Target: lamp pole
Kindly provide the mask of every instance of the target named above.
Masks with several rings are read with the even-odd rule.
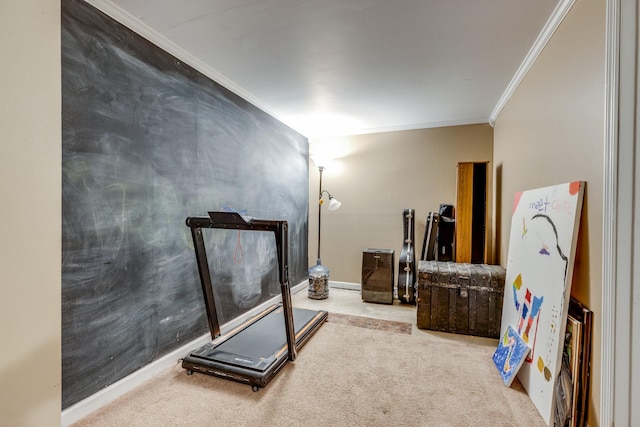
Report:
[[[318,166],[320,175],[319,186],[318,213],[318,248],[317,263],[315,266],[308,268],[308,276],[309,282],[308,293],[308,297],[312,299],[326,299],[329,295],[329,285],[328,285],[330,270],[321,264],[320,246],[321,236],[321,210],[323,201],[322,180],[323,166]]]
[[[321,263],[321,219],[322,197],[322,177],[324,166],[319,166],[319,191],[318,214],[318,245],[317,264],[320,265]]]
[[[321,264],[321,215],[324,193],[326,193],[329,199],[329,210],[337,210],[341,205],[328,191],[322,189],[322,177],[324,166],[318,166],[319,172],[319,187],[318,210],[318,245],[317,264],[308,269],[309,285],[308,297],[312,299],[324,299],[328,298],[329,290],[328,282],[330,270]]]

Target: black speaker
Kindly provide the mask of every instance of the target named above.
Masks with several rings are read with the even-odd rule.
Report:
[[[454,216],[454,206],[450,204],[443,204],[445,203],[439,205],[439,212],[440,216],[445,217],[453,218]]]
[[[362,269],[361,292],[363,301],[368,302],[391,304],[393,303],[394,273],[394,251],[389,249],[372,249],[370,248],[363,251],[362,264]]]
[[[454,255],[455,220],[454,206],[450,204],[440,204],[439,210],[440,216],[440,222],[438,227],[436,256],[435,259],[439,261],[453,261]]]

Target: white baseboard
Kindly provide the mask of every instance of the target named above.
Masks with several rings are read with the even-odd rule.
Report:
[[[74,423],[111,402],[117,398],[134,389],[164,370],[176,364],[183,357],[193,350],[205,344],[212,339],[209,333],[175,350],[102,390],[69,407],[62,411],[61,416],[61,426],[65,427]]]
[[[211,341],[211,335],[208,333],[165,355],[124,378],[77,403],[67,408],[61,412],[61,427],[67,427],[92,413],[147,381],[166,369],[177,364],[181,359],[192,351]],[[270,306],[280,301],[281,297],[277,296],[264,303],[233,320],[221,326],[221,333],[226,333]],[[291,288],[291,294],[296,293],[307,286],[307,280]]]
[[[351,290],[355,290],[360,291],[361,289],[361,283],[345,282],[330,281],[329,282],[329,287],[332,288],[344,289]]]
[[[291,288],[291,293],[292,295],[295,294],[300,291],[307,288],[308,284],[308,283],[306,280],[296,285]]]

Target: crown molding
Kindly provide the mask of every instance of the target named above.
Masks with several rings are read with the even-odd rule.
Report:
[[[500,113],[528,72],[567,14],[576,0],[562,0],[556,7],[554,11],[550,17],[520,66],[496,105],[490,116],[489,121],[490,125],[494,126],[496,120]]]
[[[489,119],[486,117],[478,117],[476,118],[471,118],[458,120],[431,122],[413,123],[395,126],[373,127],[358,129],[343,129],[335,134],[314,134],[304,135],[311,139],[321,139],[337,137],[353,136],[371,134],[405,131],[425,129],[482,124],[489,124]]]

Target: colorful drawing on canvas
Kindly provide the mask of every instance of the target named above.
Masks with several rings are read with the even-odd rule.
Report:
[[[510,386],[523,363],[524,363],[530,349],[513,327],[509,326],[504,334],[493,356],[493,360],[505,384]]]
[[[585,182],[576,181],[559,185],[521,192],[515,196],[509,244],[509,251],[506,269],[505,288],[501,330],[501,337],[511,325],[531,350],[518,374],[518,378],[548,425],[553,423],[554,385],[560,369],[570,294],[570,289]]]

